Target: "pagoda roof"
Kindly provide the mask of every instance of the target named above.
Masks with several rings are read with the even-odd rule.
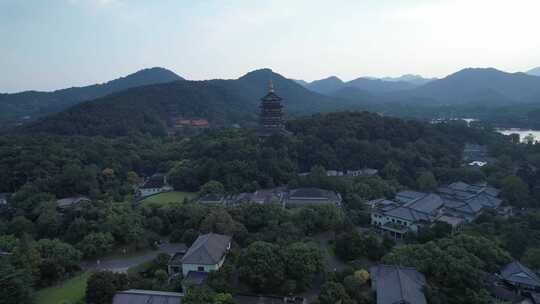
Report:
[[[260,99],[263,101],[280,101],[283,99],[280,97],[272,91],[268,93],[262,98]]]

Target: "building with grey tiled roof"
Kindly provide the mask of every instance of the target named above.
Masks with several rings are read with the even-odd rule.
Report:
[[[370,272],[372,288],[376,293],[376,304],[395,304],[399,303],[404,304],[426,304],[427,302],[423,291],[426,281],[424,275],[419,272],[414,268],[397,266],[398,265],[379,265],[370,267],[369,272]]]
[[[226,252],[230,249],[231,241],[231,237],[229,236],[219,234],[209,233],[198,237],[182,258],[182,271],[185,278],[190,271],[201,272],[208,272],[219,269],[225,261]]]
[[[296,189],[293,189],[288,192],[285,199],[285,207],[299,207],[309,205],[329,204],[340,205],[342,200],[341,195],[333,191],[323,189],[315,188],[300,188]]]
[[[504,266],[500,273],[500,277],[506,282],[514,287],[519,290],[526,290],[531,291],[540,290],[540,279],[537,274],[527,267],[517,261],[514,261]]]
[[[182,293],[145,290],[130,289],[125,291],[120,291],[115,294],[113,298],[113,304],[146,304],[150,303],[155,304],[181,304],[184,295]]]

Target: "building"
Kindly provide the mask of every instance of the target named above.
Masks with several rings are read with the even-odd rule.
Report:
[[[230,205],[235,205],[247,203],[264,204],[279,204],[283,205],[287,192],[284,187],[277,187],[279,188],[265,189],[261,189],[256,191],[252,193],[241,193],[237,195],[230,197],[227,202]]]
[[[421,227],[428,226],[434,223],[437,219],[443,215],[443,208],[444,204],[439,195],[410,191],[402,191],[397,194],[395,200],[380,199],[371,201],[367,203],[371,208],[371,223],[377,228],[389,234],[397,239],[401,239],[410,231],[416,233]]]
[[[341,195],[333,191],[316,188],[297,188],[289,191],[286,196],[284,201],[285,207],[300,207],[308,205],[333,204],[339,206],[341,205],[342,199]]]
[[[498,198],[500,191],[485,184],[472,185],[462,182],[456,182],[444,187],[439,187],[436,192],[440,195],[444,202],[446,213],[454,216],[463,218],[468,222],[470,222],[480,215],[482,211],[488,209],[501,210],[502,199]]]
[[[198,201],[198,203],[203,204],[214,204],[218,205],[223,204],[226,202],[226,198],[224,195],[216,194],[208,194],[201,196]]]
[[[185,278],[191,272],[208,272],[218,270],[224,263],[227,251],[230,249],[231,243],[231,236],[210,233],[199,236],[182,258],[182,272]]]
[[[370,273],[372,288],[376,293],[376,304],[395,304],[399,303],[406,304],[427,304],[427,302],[423,290],[426,285],[426,280],[423,274],[417,271],[415,268],[403,267],[395,265],[380,265],[370,267],[369,271]]]
[[[499,190],[484,184],[472,185],[461,182],[456,182],[444,187],[437,188],[437,193],[426,193],[408,190],[398,192],[394,200],[380,199],[373,200],[366,203],[371,211],[371,221],[372,225],[398,239],[402,238],[408,232],[418,232],[419,228],[431,225],[437,221],[444,222],[452,226],[454,232],[459,231],[463,225],[475,219],[486,209],[492,209],[503,215],[511,213],[511,208],[500,207],[502,200],[498,198]]]
[[[130,289],[130,290],[116,292],[113,298],[113,304],[145,304],[149,303],[154,304],[181,304],[184,294],[175,292],[165,292],[161,291],[145,290]]]
[[[180,273],[182,273],[182,259],[185,254],[186,254],[187,250],[188,249],[184,247],[186,246],[182,246],[178,251],[173,254],[169,260],[167,267],[168,269],[168,274],[171,276],[175,276]]]
[[[336,170],[327,170],[325,174],[329,177],[338,177],[342,176],[351,177],[367,177],[374,176],[378,174],[378,170],[377,169],[369,168],[363,168],[365,169],[355,170],[348,170],[344,171]],[[305,174],[308,175],[309,173]]]
[[[9,193],[0,193],[0,205],[6,205],[11,194]]]
[[[83,196],[73,196],[75,197],[70,197],[64,198],[57,200],[57,207],[60,209],[65,209],[74,207],[82,203],[86,203],[91,202],[90,198]]]
[[[172,191],[173,189],[168,183],[166,174],[154,174],[144,182],[142,186],[140,186],[137,192],[137,194],[140,198],[145,197],[152,195],[158,194],[164,192]]]
[[[306,304],[307,300],[301,297],[290,297],[268,296],[259,295],[239,294],[232,295],[235,301],[239,304]]]
[[[505,266],[500,272],[500,278],[506,283],[510,285],[517,290],[519,294],[528,293],[536,291],[540,291],[540,278],[531,270],[519,262],[517,261],[513,261]]]
[[[496,304],[503,304],[507,303],[518,304],[533,304],[528,298],[523,296],[516,293],[514,289],[509,286],[502,280],[496,275],[487,273],[484,278],[484,286],[490,295],[492,299],[491,303]]]
[[[282,98],[275,94],[273,84],[271,80],[269,83],[269,92],[261,99],[259,119],[259,135],[264,137],[265,136],[269,136],[275,134],[284,134],[286,133],[282,109],[283,107],[281,103]]]

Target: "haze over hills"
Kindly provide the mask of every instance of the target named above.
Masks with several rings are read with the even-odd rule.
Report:
[[[540,76],[540,67],[537,67],[527,71],[526,74],[536,76]]]
[[[309,83],[304,81],[298,82],[307,88],[313,91],[324,94],[333,95],[333,93],[347,87],[352,87],[375,94],[385,93],[395,91],[414,88],[414,87],[425,84],[432,80],[424,78],[418,75],[412,75],[408,74],[396,78],[388,77],[382,78],[364,77],[360,77],[350,81],[345,82],[335,76],[331,76],[323,79],[313,81]]]
[[[540,95],[540,78],[522,73],[508,73],[492,68],[467,68],[450,75],[441,79],[430,82],[422,86],[407,91],[397,92],[393,94],[391,99],[399,101],[423,99],[436,104],[461,104],[485,102],[492,105],[509,103],[528,102],[540,101],[538,98]]]
[[[389,81],[361,78],[345,82],[334,76],[308,84],[309,90],[294,80],[288,79],[267,69],[256,70],[234,80],[180,81],[132,88],[80,104],[60,113],[46,117],[25,129],[29,130],[68,134],[84,134],[93,135],[126,134],[139,131],[163,134],[173,115],[208,119],[213,126],[237,124],[248,126],[256,126],[260,98],[267,93],[269,79],[273,81],[277,92],[284,100],[285,112],[290,116],[345,110],[369,110],[397,116],[407,116],[403,112],[425,117],[440,117],[441,113],[470,109],[477,111],[479,106],[485,111],[509,104],[527,104],[527,112],[535,110],[536,105],[540,106],[540,78],[522,73],[508,73],[493,69],[475,69],[469,68],[419,86],[402,81]],[[321,94],[311,90],[319,90]]]
[[[11,123],[18,122],[22,120],[29,120],[52,113],[58,112],[80,102],[97,98],[113,93],[127,89],[140,86],[182,80],[184,79],[171,71],[163,68],[155,67],[154,68],[144,69],[129,75],[101,84],[97,84],[81,87],[75,87],[48,92],[31,91],[9,94],[0,94],[0,125],[7,123]]]
[[[420,86],[437,79],[438,78],[425,78],[420,75],[410,74],[406,74],[398,77],[386,77],[380,78],[381,80],[386,81],[390,81],[407,82],[416,85]]]
[[[338,110],[355,109],[354,102],[342,101],[310,91],[295,82],[267,69],[261,69],[249,73],[235,80],[182,81],[134,88],[76,105],[65,111],[44,118],[37,122],[26,127],[26,131],[47,132],[63,134],[105,135],[125,135],[134,132],[148,132],[154,134],[164,134],[167,124],[175,117],[205,118],[213,125],[229,125],[233,123],[244,125],[256,125],[260,100],[268,91],[268,83],[271,78],[278,95],[282,97],[285,111],[290,116]]]

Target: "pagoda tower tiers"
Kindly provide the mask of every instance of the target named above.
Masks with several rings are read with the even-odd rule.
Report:
[[[269,92],[261,99],[260,110],[260,125],[259,134],[262,136],[269,136],[278,133],[282,134],[286,133],[285,128],[282,109],[283,107],[281,103],[282,98],[275,94],[273,84],[271,80],[269,82]]]

